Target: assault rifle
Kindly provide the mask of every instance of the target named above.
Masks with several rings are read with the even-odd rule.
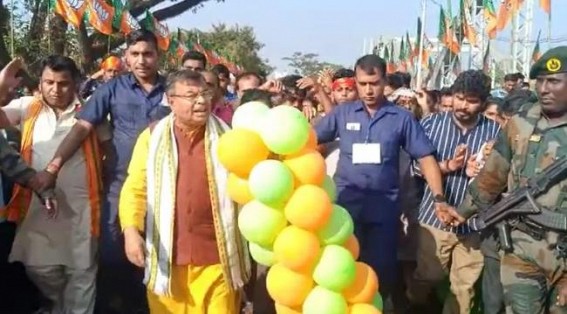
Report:
[[[479,222],[482,227],[489,227],[498,224],[500,240],[502,247],[506,250],[511,250],[511,242],[509,238],[509,225],[503,222],[508,219],[520,217],[544,229],[563,232],[567,232],[567,215],[557,212],[552,211],[537,204],[535,200],[538,196],[545,192],[553,185],[567,178],[567,154],[557,159],[540,173],[529,179],[527,185],[519,188],[513,191],[497,203],[482,210],[479,214]]]

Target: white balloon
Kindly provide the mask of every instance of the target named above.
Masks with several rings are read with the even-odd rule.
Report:
[[[247,129],[252,131],[259,132],[263,119],[264,115],[269,111],[269,107],[265,104],[261,102],[257,101],[252,101],[241,105],[237,108],[233,116],[232,121],[232,128],[236,129],[237,128]]]

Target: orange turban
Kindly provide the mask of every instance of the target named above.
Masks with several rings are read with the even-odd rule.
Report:
[[[115,56],[109,56],[103,61],[101,65],[101,69],[106,70],[112,69],[121,70],[122,68],[122,60],[119,58]]]

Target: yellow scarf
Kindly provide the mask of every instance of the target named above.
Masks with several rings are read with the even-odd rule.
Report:
[[[101,157],[98,140],[93,130],[84,141],[82,147],[85,158],[89,193],[89,197],[91,212],[91,233],[95,236],[99,236],[99,218],[100,214],[102,186],[100,166],[101,162]],[[22,159],[30,166],[32,163],[32,156],[33,134],[35,123],[43,107],[43,102],[39,99],[35,99],[29,108],[22,127],[21,154]],[[20,222],[26,216],[32,197],[32,191],[22,186],[16,184],[13,191],[11,199],[5,209],[7,213],[7,220],[15,222]]]

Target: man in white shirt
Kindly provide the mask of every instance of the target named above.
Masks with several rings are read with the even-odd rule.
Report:
[[[58,213],[50,217],[46,213],[40,200],[27,190],[17,186],[7,207],[8,219],[19,223],[18,228],[10,256],[10,262],[18,261],[24,264],[29,277],[46,297],[52,302],[52,308],[48,310],[54,313],[86,314],[94,312],[97,242],[101,187],[99,167],[101,159],[98,149],[98,142],[110,139],[109,133],[102,129],[98,130],[98,140],[94,133],[83,149],[78,151],[61,169],[49,169],[48,164],[56,149],[76,122],[75,114],[82,104],[76,97],[76,89],[80,71],[72,59],[61,56],[50,56],[43,60],[40,84],[41,97],[24,97],[14,100],[0,110],[0,119],[20,128],[22,135],[21,153],[23,160],[36,169],[58,174],[57,185],[55,191],[58,204]]]

